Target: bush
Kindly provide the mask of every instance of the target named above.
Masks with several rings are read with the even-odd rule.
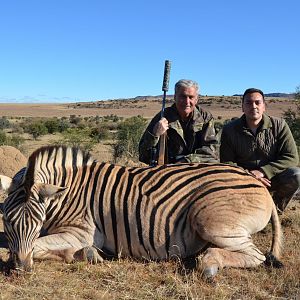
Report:
[[[6,135],[4,131],[2,130],[0,130],[0,143],[1,147],[3,145],[12,146],[18,148],[22,147],[21,146],[24,142],[24,138],[18,135],[12,135],[12,137]]]
[[[297,102],[296,106],[296,110],[292,110],[290,107],[287,111],[284,111],[283,116],[289,126],[294,138],[296,143],[299,148],[300,146],[300,85],[296,87],[295,98],[296,102]]]
[[[103,121],[106,122],[110,121],[115,122],[117,122],[123,119],[123,118],[113,114],[109,115],[107,115],[103,117]]]
[[[0,117],[0,129],[10,128],[8,127],[10,127],[10,123],[6,117],[4,116],[2,117]]]
[[[70,129],[70,124],[67,120],[66,118],[61,118],[58,122],[58,132],[62,133],[63,132],[67,130],[69,127]]]
[[[288,109],[288,110],[284,112],[283,116],[289,126],[294,137],[295,141],[298,146],[300,146],[300,104],[298,104],[297,107],[296,111],[292,111],[292,109]]]
[[[0,145],[6,145],[7,137],[4,131],[2,130],[0,130]]]
[[[13,135],[9,138],[8,137],[7,145],[13,146],[14,147],[20,149],[25,140],[22,136],[15,134]]]
[[[70,128],[68,129],[62,133],[63,137],[64,138],[57,143],[61,144],[78,147],[82,148],[82,149],[90,151],[93,147],[95,143],[95,141],[90,137],[91,131],[90,133],[90,129],[82,129],[84,130],[77,128]]]
[[[80,116],[72,115],[70,115],[70,123],[77,126],[81,123],[82,120]]]
[[[34,139],[36,139],[40,136],[47,134],[48,132],[47,128],[44,123],[40,120],[36,121],[34,121],[31,123],[27,125],[26,123],[25,128],[25,132],[26,132],[32,135]]]
[[[90,137],[94,139],[96,142],[100,142],[102,140],[106,140],[111,138],[112,136],[108,128],[104,126],[100,126],[102,127],[95,127],[91,128]]]
[[[52,118],[54,119],[49,119],[45,120],[44,124],[47,129],[48,133],[51,134],[52,134],[59,131],[59,120],[56,118]]]
[[[117,136],[117,141],[113,148],[114,152],[113,155],[115,162],[119,158],[124,157],[129,158],[133,160],[138,160],[138,147],[140,139],[145,129],[147,124],[147,120],[140,116],[136,116],[127,119],[120,124],[117,133],[116,138]]]
[[[297,101],[300,101],[300,85],[296,87],[295,98]]]

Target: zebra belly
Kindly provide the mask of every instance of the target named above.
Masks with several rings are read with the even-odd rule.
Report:
[[[141,236],[136,228],[129,233],[125,234],[122,226],[118,231],[119,235],[109,234],[106,233],[102,246],[98,243],[95,245],[103,251],[103,253],[109,256],[122,257],[133,257],[139,259],[160,260],[164,260],[177,257],[184,258],[198,254],[207,244],[207,242],[201,239],[196,233],[191,230],[190,225],[187,225],[188,229],[184,230],[180,227],[168,234],[163,230],[154,231],[154,235],[147,230],[143,230]],[[102,233],[98,232],[99,237],[103,236]]]

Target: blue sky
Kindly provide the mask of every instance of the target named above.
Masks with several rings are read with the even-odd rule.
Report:
[[[0,34],[1,40],[0,73],[0,102],[62,101],[64,102],[124,98],[146,95],[161,95],[164,62],[167,58],[172,62],[169,94],[173,94],[173,88],[176,81],[182,78],[198,80],[203,95],[230,95],[243,92],[247,87],[257,87],[267,92],[293,92],[300,83],[300,1],[296,0],[279,1],[275,0],[230,1],[218,0],[191,0],[182,1],[174,0],[128,1],[64,0],[2,0],[0,4]]]

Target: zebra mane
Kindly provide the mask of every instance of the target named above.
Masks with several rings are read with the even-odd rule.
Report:
[[[40,171],[47,168],[49,173],[50,171],[55,169],[59,169],[62,165],[67,168],[80,167],[90,165],[95,161],[89,152],[84,151],[77,147],[71,147],[59,145],[51,145],[42,147],[34,151],[30,156],[28,160],[26,172],[25,177],[25,185],[30,189],[31,187],[38,178],[37,177]]]

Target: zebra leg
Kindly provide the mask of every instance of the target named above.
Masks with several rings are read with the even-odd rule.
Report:
[[[204,277],[210,278],[216,275],[219,270],[225,267],[246,268],[250,268],[255,267],[265,261],[265,257],[257,247],[253,243],[248,241],[248,247],[243,249],[233,251],[225,248],[208,248],[204,254],[201,260],[200,269],[202,272]]]
[[[66,233],[51,234],[37,239],[34,245],[33,255],[34,259],[43,259],[62,260],[68,263],[72,262],[75,259],[79,259],[85,257],[82,255],[80,255],[80,250],[90,246],[86,244],[88,243],[83,244],[73,235],[71,233],[65,232]],[[76,257],[73,256],[76,252]],[[96,257],[99,261],[101,260],[97,257]]]
[[[89,247],[85,247],[79,250],[74,253],[74,259],[76,260],[83,261],[87,261],[93,264],[103,262],[103,258],[99,255],[98,249],[93,246],[87,246]]]

